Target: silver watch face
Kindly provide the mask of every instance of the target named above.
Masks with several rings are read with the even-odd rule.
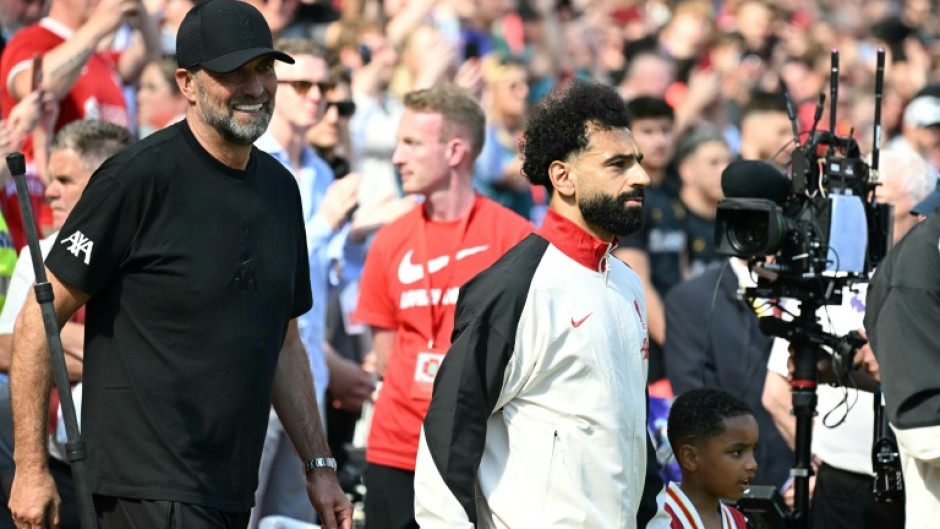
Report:
[[[320,468],[329,468],[335,471],[337,467],[336,460],[333,458],[326,458],[321,457],[317,458],[307,459],[305,462],[305,470],[308,472]]]

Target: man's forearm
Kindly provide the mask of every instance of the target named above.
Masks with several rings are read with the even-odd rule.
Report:
[[[279,358],[274,383],[273,405],[284,427],[296,450],[302,459],[318,457],[328,457],[330,453],[320,418],[309,361],[293,322]]]
[[[46,419],[53,378],[47,343],[39,305],[30,297],[20,314],[14,330],[13,356],[10,385],[12,410],[14,424],[15,462],[19,470],[45,470],[47,463],[46,438]]]
[[[42,81],[41,85],[43,89],[54,94],[56,100],[61,101],[72,89],[86,64],[95,51],[99,41],[107,31],[98,24],[87,23],[78,29],[72,37],[43,54]],[[17,73],[12,82],[8,79],[3,79],[11,88],[11,93],[17,101],[23,98],[31,91],[31,69],[29,68]]]
[[[765,409],[770,414],[779,433],[791,450],[795,450],[795,420],[791,412],[792,404],[790,386],[784,377],[773,371],[768,371],[766,378],[761,402]]]

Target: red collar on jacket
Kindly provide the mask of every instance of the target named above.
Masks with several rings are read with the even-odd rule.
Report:
[[[565,254],[577,262],[594,271],[599,271],[600,262],[606,253],[617,246],[618,241],[615,236],[612,245],[598,239],[570,220],[549,208],[547,214],[537,233],[559,249]]]

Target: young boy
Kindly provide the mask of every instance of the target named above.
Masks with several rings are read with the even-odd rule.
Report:
[[[681,395],[673,403],[668,421],[668,437],[682,472],[682,483],[669,483],[666,492],[666,510],[672,518],[671,529],[747,529],[744,515],[734,508],[722,503],[722,499],[737,501],[742,497],[758,467],[753,454],[758,441],[758,424],[747,404],[724,390],[704,388],[689,391]]]

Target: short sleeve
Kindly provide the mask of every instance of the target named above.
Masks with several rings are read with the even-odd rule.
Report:
[[[141,201],[140,178],[135,178],[133,187],[123,183],[104,167],[92,177],[81,198],[67,219],[46,261],[46,265],[59,279],[92,296],[98,293],[109,280],[127,256],[139,224],[139,210]]]
[[[371,248],[367,253],[360,283],[360,293],[355,315],[355,319],[372,326],[388,329],[396,329],[398,325],[396,308],[390,291],[386,271],[389,262],[386,249],[388,238],[381,235],[388,235],[382,229],[377,235]]]

